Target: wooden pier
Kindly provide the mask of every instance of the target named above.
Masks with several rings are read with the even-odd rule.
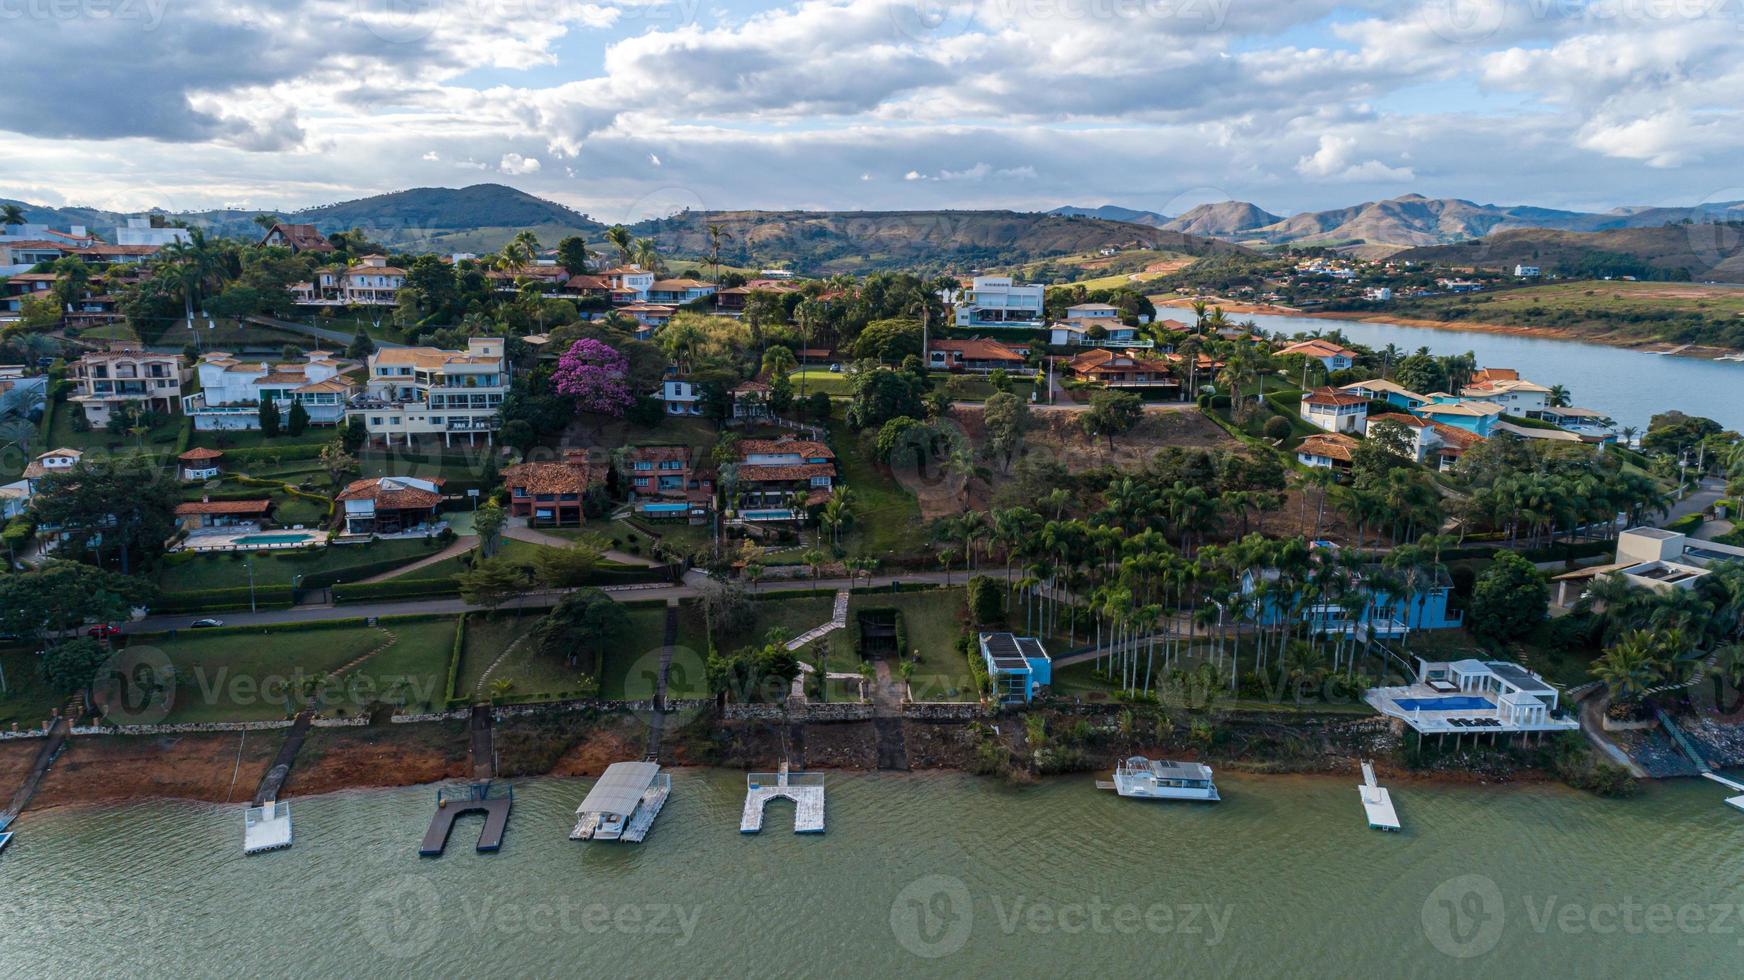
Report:
[[[457,791],[438,790],[437,809],[419,850],[421,857],[436,857],[443,853],[455,822],[459,817],[474,813],[484,813],[485,821],[476,845],[476,851],[484,853],[495,852],[500,848],[512,806],[513,794],[512,787],[504,787],[505,792],[493,796],[493,783],[473,783]]]
[[[822,833],[825,829],[825,790],[822,773],[790,773],[787,764],[783,763],[778,773],[752,773],[747,776],[747,794],[742,813],[740,830],[743,835],[761,832],[765,807],[771,800],[785,798],[795,803],[794,833]]]
[[[1370,828],[1388,831],[1399,831],[1400,824],[1388,791],[1378,785],[1372,763],[1366,760],[1361,763],[1364,781],[1357,786]]]
[[[306,709],[296,716],[286,738],[260,782],[244,817],[244,854],[250,855],[288,848],[292,845],[293,839],[289,804],[277,801],[311,725],[313,716],[312,710]]]

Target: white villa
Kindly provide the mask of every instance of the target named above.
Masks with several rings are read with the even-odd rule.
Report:
[[[1039,329],[1043,325],[1045,287],[1040,285],[1018,285],[1008,276],[978,276],[973,279],[970,289],[946,290],[942,298],[955,310],[955,325],[959,327],[998,327]]]
[[[345,416],[362,418],[371,438],[380,438],[390,445],[398,441],[409,444],[415,436],[441,436],[446,447],[455,435],[463,434],[471,445],[477,434],[484,433],[488,445],[501,423],[500,407],[511,381],[502,338],[470,338],[466,351],[419,347],[381,349],[370,356],[366,392],[350,400]]]
[[[1432,662],[1419,658],[1415,682],[1406,686],[1374,688],[1365,693],[1365,701],[1396,723],[1410,727],[1420,734],[1513,734],[1578,730],[1578,718],[1558,712],[1559,692],[1540,676],[1512,662],[1469,659],[1451,662]]]
[[[359,265],[326,267],[317,272],[315,282],[294,283],[289,287],[298,305],[332,306],[390,306],[396,303],[399,289],[404,285],[407,270],[389,265],[386,257],[380,254],[361,257]]]
[[[1572,606],[1581,598],[1590,582],[1604,576],[1620,575],[1632,585],[1661,592],[1677,589],[1693,589],[1719,563],[1744,561],[1744,548],[1703,540],[1688,538],[1685,534],[1654,527],[1637,527],[1622,532],[1618,535],[1615,559],[1612,563],[1584,568],[1556,576],[1555,602],[1560,606]]]
[[[669,378],[662,381],[661,388],[652,394],[665,405],[667,414],[673,416],[701,416],[703,412],[701,400],[702,396],[699,386],[687,379],[679,378]]]
[[[1365,431],[1369,399],[1328,387],[1311,390],[1302,395],[1299,411],[1300,417],[1319,428],[1328,432],[1361,433]]]
[[[183,413],[193,418],[197,430],[259,429],[259,404],[268,398],[278,403],[282,419],[295,403],[301,403],[312,425],[332,426],[344,423],[348,398],[355,386],[340,374],[340,365],[328,351],[311,351],[304,363],[278,363],[245,361],[232,354],[220,352],[207,353],[196,366],[201,391],[181,397]]]

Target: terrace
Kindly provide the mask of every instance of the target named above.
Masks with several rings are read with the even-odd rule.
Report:
[[[1534,672],[1509,662],[1468,659],[1451,662],[1432,662],[1418,658],[1417,680],[1409,685],[1369,689],[1363,699],[1382,714],[1401,721],[1421,734],[1463,734],[1476,731],[1505,734],[1576,730],[1580,724],[1573,715],[1558,710],[1559,691]]]

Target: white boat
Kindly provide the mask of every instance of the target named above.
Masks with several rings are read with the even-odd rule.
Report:
[[[1140,756],[1132,756],[1118,763],[1112,782],[1097,781],[1098,788],[1115,790],[1119,796],[1143,799],[1164,799],[1198,801],[1219,801],[1220,797],[1213,781],[1213,772],[1210,767],[1194,762],[1177,762],[1166,760],[1150,760]]]
[[[608,767],[576,811],[577,822],[570,835],[571,840],[618,840],[638,843],[643,841],[670,794],[671,777],[654,762],[619,762]]]

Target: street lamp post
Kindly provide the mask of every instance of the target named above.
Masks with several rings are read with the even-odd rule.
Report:
[[[252,565],[252,558],[245,559],[245,566],[247,570],[249,582],[250,600],[250,609],[251,613],[257,612],[256,601],[255,586]]]

